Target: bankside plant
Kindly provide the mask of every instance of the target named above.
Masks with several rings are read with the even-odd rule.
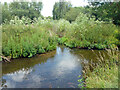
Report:
[[[118,88],[118,53],[119,53],[117,48],[117,50],[113,49],[115,50],[106,49],[107,53],[107,54],[109,57],[108,59],[104,59],[104,54],[103,56],[100,52],[99,55],[99,57],[96,53],[98,62],[96,63],[91,62],[88,67],[88,64],[86,67],[84,64],[83,68],[84,66],[83,74],[83,78],[85,78],[85,87],[88,88]],[[81,81],[79,80],[78,80],[79,82]]]
[[[43,53],[47,52],[56,48],[57,42],[57,38],[55,33],[51,30],[48,29],[51,27],[44,27],[44,25],[35,24],[39,22],[39,21],[37,22],[29,21],[29,18],[26,22],[24,16],[21,20],[17,17],[16,16],[14,21],[13,19],[13,22],[8,24],[7,22],[7,24],[3,24],[3,28],[2,32],[3,36],[2,45],[3,43],[2,50],[3,55],[8,56],[10,56],[12,58],[27,57],[31,57],[37,54],[38,53]],[[27,23],[30,22],[31,22],[31,24]],[[49,20],[48,24],[50,22]],[[47,24],[45,23],[44,23],[45,25]],[[45,22],[47,22],[46,20]]]

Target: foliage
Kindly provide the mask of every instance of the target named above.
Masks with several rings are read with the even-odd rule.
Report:
[[[83,79],[82,75],[77,76],[80,78],[78,81],[80,84],[78,84],[78,87],[81,88],[85,88],[84,83],[85,85],[84,81],[84,77]]]
[[[6,20],[6,19],[9,20],[11,19],[11,14],[9,10],[8,4],[5,2],[3,6],[1,3],[2,12],[2,16],[1,14],[2,20],[1,18],[2,22],[0,22],[0,24]]]
[[[102,57],[101,53],[99,53],[100,55],[100,57],[98,57],[98,61],[100,61],[96,63],[96,67],[94,62],[94,65],[93,63],[89,63],[91,64],[83,67],[87,67],[83,70],[83,77],[86,78],[84,82],[86,87],[87,88],[118,88],[118,64],[117,66],[118,60],[118,51],[114,50],[107,50],[107,54],[109,55],[109,59],[108,60],[104,60],[104,56],[103,58],[104,54]],[[93,70],[90,69],[92,66]],[[81,84],[80,80],[82,79],[78,80]]]
[[[120,8],[119,10],[120,6],[120,2],[91,2],[89,5],[89,6],[91,9],[91,15],[95,16],[96,20],[108,21],[112,20],[114,24],[119,25],[120,25],[120,16],[119,18],[120,14]]]
[[[41,26],[35,23],[26,25],[25,23],[29,23],[30,22],[29,20],[31,19],[25,19],[24,16],[22,20],[17,17],[15,17],[15,19],[10,21],[9,24],[4,24],[3,27],[2,34],[3,38],[2,45],[3,43],[2,48],[3,49],[2,52],[5,56],[10,56],[11,58],[26,57],[31,57],[38,53],[44,53],[48,51],[52,50],[56,48],[57,41],[57,37],[56,37],[55,33],[48,30],[46,29],[49,27],[45,26],[47,27],[43,26]],[[24,21],[24,20],[28,20],[29,21]]]
[[[72,21],[75,21],[76,17],[78,16],[80,12],[85,13],[84,10],[85,12],[85,8],[83,7],[71,7],[73,8],[69,8],[71,9],[67,11],[64,17],[64,19],[68,20],[71,24]]]
[[[60,44],[64,44],[67,40],[67,38],[63,37],[62,38],[58,38],[58,43]]]
[[[82,13],[80,13],[76,19],[74,23],[73,21],[71,24],[64,20],[59,20],[58,26],[59,26],[57,30],[62,37],[68,39],[65,41],[61,39],[59,41],[60,44],[63,44],[67,46],[72,48],[76,47],[81,48],[85,48],[92,49],[90,48],[97,49],[114,48],[116,48],[116,45],[119,45],[119,40],[115,37],[117,37],[115,33],[118,28],[114,25],[112,23],[108,23],[110,24],[100,21],[94,21],[94,20],[92,17],[91,19],[86,15]]]
[[[69,28],[70,24],[69,22],[63,19],[60,19],[57,24],[58,28],[57,26],[57,31],[63,32]]]
[[[4,20],[8,20],[8,21],[12,18],[14,18],[14,16],[18,16],[20,18],[24,17],[22,16],[29,17],[31,19],[33,19],[35,16],[37,18],[41,16],[42,2],[12,2],[8,4],[7,3],[6,1],[3,5],[2,3],[2,17],[3,21],[2,22],[6,21]]]
[[[57,43],[66,45],[67,46],[71,48],[89,48],[87,49],[95,48],[99,49],[112,48],[116,48],[116,45],[119,45],[119,40],[117,39],[118,35],[118,33],[117,33],[119,28],[112,24],[108,24],[98,21],[94,21],[94,19],[90,19],[85,15],[82,13],[80,13],[76,19],[74,23],[73,21],[70,25],[69,21],[62,19],[61,19],[57,21],[53,21],[52,19],[48,19],[46,18],[42,19],[41,17],[37,18],[34,18],[32,21],[30,18],[22,17],[20,20],[20,18],[16,16],[13,20],[10,20],[10,22],[6,22],[3,24],[3,28],[2,33],[3,39],[2,43],[3,45],[2,50],[4,55],[7,56],[11,56],[11,58],[26,57],[31,57],[38,53],[44,53],[51,50],[55,49]],[[84,16],[84,20],[83,18]]]
[[[55,20],[58,19],[56,20],[63,18],[68,10],[71,8],[69,7],[73,7],[72,6],[70,2],[66,2],[63,0],[64,1],[57,2],[54,4],[53,9],[53,19]]]
[[[109,67],[103,68],[99,67],[98,66],[96,71],[95,69],[92,73],[92,76],[88,77],[86,80],[87,84],[86,82],[88,88],[118,88],[118,67],[115,65],[113,66],[109,69]],[[96,73],[97,71],[97,75]],[[94,83],[95,82],[97,83]]]

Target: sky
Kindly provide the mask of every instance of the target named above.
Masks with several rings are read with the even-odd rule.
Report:
[[[58,0],[42,0],[43,4],[43,8],[41,12],[43,16],[52,16],[53,5],[56,4],[54,3],[60,1]],[[74,8],[74,6],[84,6],[88,4],[88,3],[83,0],[67,0],[65,1],[70,1]]]
[[[52,16],[52,13],[53,7],[56,1],[57,2],[60,0],[32,0],[35,1],[42,1],[43,5],[43,8],[41,12],[42,15],[47,17],[48,16]],[[79,6],[83,6],[88,5],[87,0],[64,0],[66,1],[70,1],[73,7],[74,7],[77,6],[75,7]],[[12,0],[0,0],[0,2],[9,2],[7,3],[14,1]],[[33,1],[31,0],[23,0],[26,1]]]

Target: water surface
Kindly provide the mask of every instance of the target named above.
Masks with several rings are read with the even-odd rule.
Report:
[[[46,54],[38,55],[32,58],[27,58],[15,59],[10,63],[3,63],[2,68],[2,74],[3,72],[2,79],[2,87],[13,88],[77,88],[78,86],[78,81],[76,80],[80,79],[77,77],[80,75],[82,75],[82,67],[83,67],[81,62],[83,61],[87,63],[92,59],[94,61],[96,61],[96,55],[90,50],[70,49],[65,47],[57,47],[55,51],[52,51]],[[100,51],[96,50],[95,50],[96,54]],[[106,52],[102,50],[100,52],[104,53]]]

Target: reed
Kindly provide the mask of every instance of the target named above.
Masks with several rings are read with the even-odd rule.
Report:
[[[83,86],[81,87],[88,88],[118,88],[118,65],[119,67],[118,60],[118,54],[119,52],[117,48],[117,50],[113,49],[115,50],[106,49],[107,53],[109,57],[109,59],[104,59],[104,54],[103,56],[100,52],[99,55],[96,54],[98,58],[98,62],[96,63],[91,62],[89,65],[85,65],[84,63],[83,74],[82,80],[77,80],[80,82],[80,81],[84,82]],[[78,85],[81,86],[80,84]]]

